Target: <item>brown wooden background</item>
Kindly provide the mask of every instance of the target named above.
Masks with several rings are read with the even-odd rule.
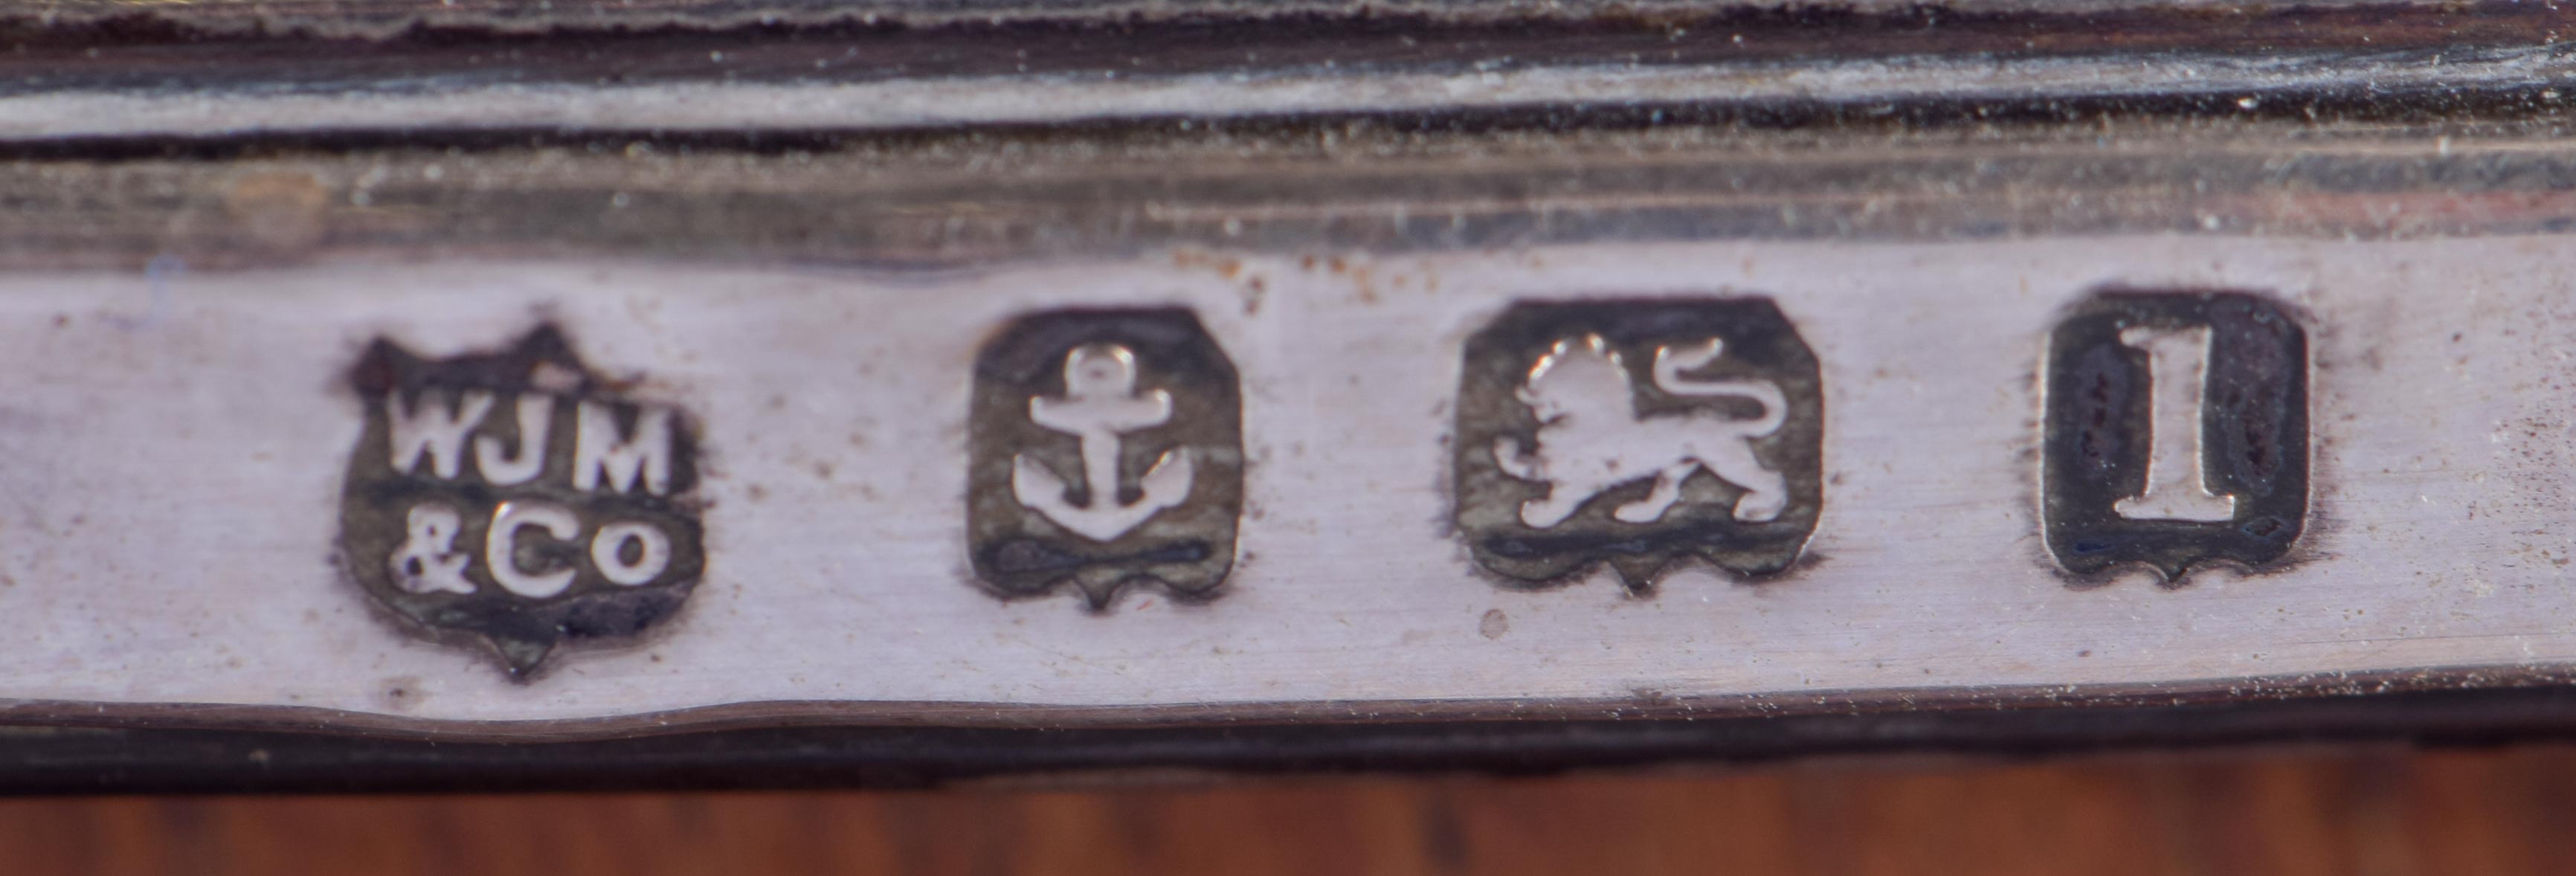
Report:
[[[2040,764],[1842,764],[1504,780],[1466,777],[1269,780],[1247,784],[1049,790],[385,797],[70,798],[0,801],[0,874],[544,874],[548,876],[789,873],[1088,874],[1151,872],[1194,874],[1894,874],[2527,874],[2576,872],[2576,747],[2530,747],[2495,751],[2138,755]]]

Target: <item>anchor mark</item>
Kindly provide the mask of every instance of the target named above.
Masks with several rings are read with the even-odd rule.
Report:
[[[1039,426],[1078,437],[1086,496],[1079,506],[1070,499],[1072,487],[1044,464],[1024,453],[1013,456],[1012,488],[1015,499],[1061,526],[1098,543],[1115,540],[1157,513],[1185,501],[1192,485],[1193,467],[1185,447],[1164,452],[1138,481],[1139,498],[1131,503],[1119,502],[1121,434],[1168,423],[1173,410],[1171,394],[1161,389],[1140,393],[1136,387],[1137,369],[1133,352],[1123,345],[1107,344],[1079,347],[1067,355],[1064,375],[1067,394],[1061,398],[1035,397],[1030,400],[1030,418]]]

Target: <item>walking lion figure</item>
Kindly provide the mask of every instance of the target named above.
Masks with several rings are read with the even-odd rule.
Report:
[[[1655,386],[1670,394],[1692,397],[1740,397],[1760,403],[1763,413],[1749,420],[1703,413],[1645,418],[1637,413],[1629,370],[1597,334],[1558,341],[1536,364],[1516,395],[1540,422],[1534,450],[1526,452],[1515,436],[1499,436],[1492,451],[1500,469],[1513,478],[1547,485],[1547,495],[1522,503],[1519,517],[1529,526],[1545,530],[1564,522],[1588,501],[1606,491],[1647,478],[1655,481],[1647,497],[1615,507],[1611,516],[1626,523],[1650,523],[1661,519],[1681,497],[1681,484],[1701,469],[1744,491],[1732,509],[1734,520],[1752,522],[1775,520],[1789,503],[1785,477],[1760,463],[1750,442],[1777,432],[1785,422],[1787,403],[1778,384],[1765,380],[1698,380],[1683,375],[1718,360],[1725,346],[1719,337],[1685,348],[1659,347],[1652,371]]]

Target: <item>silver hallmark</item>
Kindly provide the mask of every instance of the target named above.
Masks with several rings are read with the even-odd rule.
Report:
[[[1459,403],[1456,466],[1459,526],[1481,566],[1521,582],[1546,583],[1607,561],[1633,589],[1646,590],[1660,571],[1678,559],[1695,555],[1741,575],[1764,575],[1786,570],[1813,530],[1820,505],[1821,401],[1815,359],[1775,307],[1764,299],[1685,299],[1518,304],[1468,342]]]
[[[386,340],[375,341],[351,376],[368,418],[343,487],[341,544],[349,572],[380,605],[433,630],[479,637],[493,646],[513,674],[530,673],[563,638],[632,636],[676,610],[702,575],[704,558],[696,503],[695,438],[676,409],[626,400],[583,366],[559,330],[545,326],[500,352],[433,360],[421,358]]]
[[[2106,697],[2538,677],[2575,658],[2576,602],[2567,597],[2568,396],[2539,390],[2564,371],[2576,306],[2504,255],[2576,272],[2576,249],[2508,243],[2183,240],[2151,237],[1922,244],[1775,241],[1548,248],[1542,265],[1469,254],[1386,255],[1342,273],[1292,257],[1246,258],[1234,284],[1156,259],[891,276],[609,260],[334,265],[185,275],[156,326],[136,326],[150,287],[132,278],[37,279],[0,301],[0,369],[20,375],[0,421],[0,606],[24,622],[0,650],[21,667],[8,690],[24,714],[156,717],[189,702],[424,734],[630,733],[732,722],[1259,720],[1262,716],[1671,716],[1900,707],[1945,690],[1983,707]],[[2094,589],[2088,562],[2131,582],[2165,559],[2188,559],[2187,587]],[[1694,282],[1766,292],[1553,299],[1570,288],[1691,289]],[[2218,554],[2287,527],[2302,527],[2285,553]],[[2482,296],[2476,309],[2420,291],[2434,274]],[[533,301],[567,329],[522,340]],[[483,669],[491,647],[541,679]],[[126,312],[97,306],[98,290],[133,290]],[[2157,281],[2103,293],[2099,275]],[[1242,293],[1252,278],[1270,285],[1257,313]]]
[[[1113,343],[1079,346],[1067,354],[1063,370],[1064,396],[1030,398],[1029,419],[1041,427],[1077,437],[1081,480],[1070,483],[1029,451],[1013,455],[1012,494],[1021,504],[1068,530],[1093,542],[1112,542],[1159,512],[1182,503],[1190,494],[1194,473],[1187,446],[1163,451],[1136,483],[1136,498],[1127,501],[1121,466],[1122,435],[1166,424],[1172,419],[1172,396],[1166,389],[1138,390],[1136,356],[1128,346]]]
[[[2308,501],[2307,340],[2296,316],[2263,297],[2246,292],[2111,290],[2086,298],[2067,314],[2048,340],[2042,507],[2047,543],[2058,563],[2076,575],[2095,575],[2129,563],[2153,568],[2169,586],[2178,586],[2195,566],[2214,561],[2258,569],[2282,561],[2305,529]]]
[[[1155,582],[1181,598],[1211,598],[1231,567],[1242,500],[1241,401],[1233,365],[1185,309],[1064,310],[1023,317],[995,336],[977,362],[970,432],[969,530],[975,571],[984,582],[1007,596],[1033,596],[1070,581],[1096,607],[1105,607],[1128,582]]]

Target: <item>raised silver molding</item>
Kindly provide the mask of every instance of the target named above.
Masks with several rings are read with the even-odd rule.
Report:
[[[504,0],[222,0],[164,5],[115,0],[49,0],[14,12],[49,26],[77,27],[138,21],[173,23],[214,32],[300,32],[329,37],[381,37],[416,27],[465,27],[524,33],[560,28],[700,28],[861,25],[929,26],[1030,21],[1128,23],[1180,20],[1287,21],[1320,17],[1422,17],[1457,23],[1614,19],[1670,20],[1738,10],[1832,15],[1902,13],[1931,8],[1949,16],[2147,10],[2221,16],[2340,9],[2456,9],[2460,4],[2415,0],[2167,0],[2150,4],[2127,0],[1952,0],[1939,4],[1886,0],[1720,6],[1683,0],[1175,0],[677,0],[564,0],[534,4]]]
[[[2038,58],[2005,65],[1981,57],[1910,56],[1867,60],[1815,59],[1676,65],[1577,59],[1548,64],[1425,70],[1321,69],[1240,69],[1119,76],[1116,70],[1030,75],[989,74],[845,81],[743,81],[719,76],[631,86],[458,76],[387,82],[340,90],[268,89],[233,83],[114,89],[53,89],[0,95],[0,139],[27,141],[401,131],[639,130],[716,133],[912,129],[976,124],[1019,125],[1365,114],[1486,113],[1575,108],[1820,104],[1893,112],[1897,103],[1929,97],[1966,102],[2138,99],[2203,100],[2255,110],[2263,103],[2366,81],[2375,91],[2402,92],[2538,88],[2576,76],[2576,58],[2560,45],[2454,52],[2436,67],[2415,51],[2356,57],[2344,51],[2185,55],[2142,66],[2133,56]]]

